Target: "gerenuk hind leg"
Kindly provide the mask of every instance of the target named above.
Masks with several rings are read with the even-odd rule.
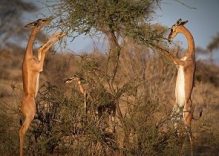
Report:
[[[192,116],[193,112],[192,105],[192,101],[190,100],[188,100],[185,105],[184,108],[183,112],[183,116],[184,126],[185,124],[186,135],[188,135],[190,141],[191,155],[193,155],[193,140],[191,126],[192,118],[193,118]]]
[[[21,110],[24,116],[24,118],[25,118],[23,123],[19,131],[20,145],[20,156],[24,155],[23,154],[24,138],[27,131],[31,123],[34,118],[36,112],[36,108],[35,101],[33,97],[28,97],[28,96],[23,98],[22,103]]]

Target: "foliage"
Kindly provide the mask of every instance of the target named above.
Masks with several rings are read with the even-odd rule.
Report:
[[[59,15],[60,21],[62,28],[66,28],[72,33],[76,33],[83,34],[92,33],[92,31],[103,32],[101,33],[113,32],[126,34],[126,30],[137,29],[138,25],[141,25],[148,21],[155,5],[158,4],[158,1],[152,0],[139,0],[135,1],[129,0],[106,0],[108,1],[100,0],[84,0],[80,1],[76,0],[65,0],[56,6],[55,13]],[[61,11],[61,15],[59,14]]]
[[[109,57],[107,59],[106,65],[107,67],[104,74],[108,77],[107,83],[109,83],[111,91],[113,92],[115,91],[114,87],[115,80],[117,76],[120,64],[119,61],[121,53],[121,47],[120,40],[125,40],[125,38],[130,38],[134,39],[137,43],[146,45],[147,46],[153,46],[153,42],[161,40],[164,30],[162,27],[159,31],[156,27],[152,27],[149,21],[154,8],[156,6],[159,4],[157,0],[139,0],[135,1],[129,0],[107,0],[109,1],[99,0],[94,1],[92,0],[85,1],[71,0],[67,0],[63,1],[56,5],[52,5],[57,18],[59,18],[55,21],[59,24],[54,27],[61,27],[61,29],[67,32],[75,37],[75,35],[85,34],[101,33],[107,36],[108,43],[109,49],[108,53]]]

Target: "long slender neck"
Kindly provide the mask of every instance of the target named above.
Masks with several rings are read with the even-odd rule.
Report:
[[[33,44],[35,40],[36,36],[38,32],[36,28],[33,28],[31,32],[30,37],[28,41],[28,43],[26,49],[25,57],[32,57],[33,55]]]
[[[181,26],[179,30],[180,33],[184,34],[184,35],[186,38],[188,45],[187,54],[193,57],[195,56],[195,45],[193,37],[189,30],[185,27],[183,26]]]

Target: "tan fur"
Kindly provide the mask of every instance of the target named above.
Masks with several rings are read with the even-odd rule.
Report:
[[[186,38],[188,44],[188,48],[187,51],[184,56],[180,59],[173,59],[173,60],[176,65],[178,69],[178,70],[175,93],[176,93],[176,106],[183,107],[183,118],[184,124],[187,130],[189,130],[189,135],[191,146],[191,155],[193,154],[192,151],[192,138],[191,131],[192,113],[193,113],[191,96],[194,85],[195,62],[195,46],[193,37],[189,30],[183,25],[188,21],[182,22],[180,19],[176,24],[172,26],[171,31],[171,32],[168,37],[169,40],[172,40],[177,34],[182,33]]]
[[[195,64],[195,49],[194,40],[191,34],[188,29],[183,26],[184,25],[180,25],[178,26],[174,26],[174,32],[171,37],[175,37],[178,33],[180,33],[184,34],[187,40],[188,44],[188,49],[184,57],[181,58],[179,62],[173,62],[177,65],[178,71],[179,74],[179,70],[183,70],[184,79],[184,89],[179,91],[182,92],[184,92],[185,96],[184,102],[185,100],[184,107],[184,121],[185,125],[190,127],[192,118],[192,109],[191,96],[194,84],[194,80]],[[183,89],[183,88],[176,88],[176,93],[177,92],[179,92],[177,89]],[[178,80],[180,75],[181,76],[183,76],[178,74],[177,77]],[[179,85],[177,81],[176,86]],[[176,100],[176,104],[179,105],[179,102],[178,104]],[[176,99],[178,98],[177,96]]]
[[[62,37],[65,35],[63,33],[53,34],[49,39],[42,47],[38,49],[38,54],[41,58],[36,58],[33,56],[33,52],[32,50],[34,41],[38,32],[40,31],[42,27],[49,24],[51,20],[52,19],[40,19],[27,25],[26,27],[30,27],[32,30],[27,46],[23,61],[22,68],[23,88],[24,94],[21,103],[21,110],[25,118],[24,122],[19,131],[20,145],[20,156],[24,155],[23,154],[24,137],[31,123],[34,118],[36,111],[35,97],[36,97],[38,89],[39,77],[40,72],[43,70],[43,65],[46,53],[52,45],[56,42]]]

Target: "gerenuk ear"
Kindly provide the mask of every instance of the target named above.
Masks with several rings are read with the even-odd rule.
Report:
[[[32,28],[36,26],[38,24],[36,22],[32,22],[30,23],[25,25],[24,28]]]
[[[188,20],[184,21],[183,20],[180,24],[180,25],[184,25],[189,22],[188,21]]]
[[[180,19],[177,20],[176,25],[180,25],[180,24],[182,21],[181,17]]]

